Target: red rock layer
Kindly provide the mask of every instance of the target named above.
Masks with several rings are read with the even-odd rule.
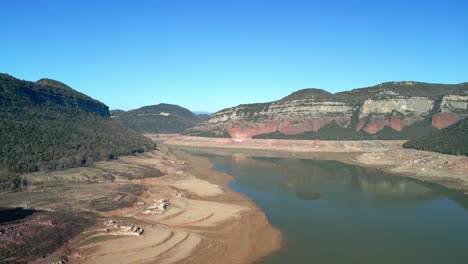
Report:
[[[370,134],[375,134],[382,130],[385,126],[389,126],[391,128],[396,131],[401,131],[404,127],[412,125],[414,122],[418,121],[417,119],[403,118],[396,114],[392,114],[390,117],[386,116],[372,116],[360,119],[356,127],[355,131],[363,130]]]
[[[231,138],[236,141],[243,141],[243,140],[252,138],[255,135],[262,134],[266,134],[275,132],[277,129],[276,124],[272,123],[255,124],[251,123],[235,123],[231,125],[226,127],[225,126],[226,131],[230,134]]]
[[[455,123],[461,119],[462,117],[459,116],[451,112],[442,112],[444,113],[439,113],[434,115],[432,118],[432,126],[437,128],[440,129],[445,128]]]
[[[406,124],[405,120],[397,116],[395,116],[393,115],[390,119],[390,126],[393,130],[400,131],[404,128]]]
[[[350,118],[340,117],[323,117],[325,118],[295,119],[291,119],[279,121],[266,121],[262,123],[258,122],[241,122],[219,124],[202,127],[198,127],[197,130],[226,130],[234,141],[243,141],[251,138],[256,135],[278,132],[288,135],[298,134],[310,131],[316,132],[321,128],[335,121],[339,126],[346,127],[350,125]],[[404,118],[395,113],[391,115],[374,115],[360,119],[354,131],[359,131],[363,130],[370,134],[379,133],[386,125],[396,131],[402,131],[404,127],[411,125],[420,119],[408,118]],[[433,116],[432,121],[432,125],[437,128],[444,128],[458,121],[462,117],[450,112],[445,113],[439,113]]]
[[[384,128],[386,124],[386,118],[383,116],[372,116],[364,129],[364,131],[368,132],[370,134],[374,134],[378,132]]]
[[[315,132],[334,121],[338,124],[345,127],[350,124],[350,118],[315,118],[313,119],[301,120],[297,119],[280,121],[271,121],[263,123],[242,122],[242,123],[237,122],[225,125],[224,128],[230,135],[233,140],[238,141],[243,141],[251,138],[256,135],[278,132],[288,135],[300,134],[309,131],[313,131]]]

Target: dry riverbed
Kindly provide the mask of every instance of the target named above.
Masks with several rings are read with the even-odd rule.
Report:
[[[4,260],[15,258],[28,262],[49,263],[60,261],[72,263],[249,263],[279,248],[281,237],[280,232],[269,225],[265,216],[254,203],[244,196],[229,189],[226,184],[232,179],[227,175],[211,171],[211,165],[207,159],[193,156],[180,152],[175,155],[162,148],[155,151],[134,156],[121,157],[117,160],[97,163],[91,167],[72,169],[56,172],[27,175],[31,184],[26,191],[0,194],[0,207],[19,208],[25,213],[14,219],[6,219],[0,226],[2,232],[0,238],[6,238],[3,234],[8,234],[8,241],[0,247]],[[24,237],[33,238],[37,245],[47,238],[48,233],[58,230],[66,231],[69,226],[74,227],[74,232],[55,242],[62,243],[54,252],[42,252],[40,256],[34,254],[35,244],[26,245],[33,248],[31,255],[15,256],[15,250],[25,242]],[[84,223],[76,226],[64,220],[64,212],[73,212],[74,223]],[[41,226],[48,228],[44,234],[34,231]]]

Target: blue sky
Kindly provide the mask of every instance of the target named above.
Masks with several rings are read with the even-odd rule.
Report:
[[[334,92],[373,85],[381,82],[408,80],[444,83],[468,82],[468,1],[372,0],[323,1],[303,0],[191,0],[117,1],[5,0],[0,5],[0,22],[3,28],[0,41],[0,71],[22,79],[34,81],[44,77],[58,80],[107,104],[110,108],[127,110],[162,102],[178,104],[195,111],[215,111],[242,103],[273,101],[297,90],[312,87]]]

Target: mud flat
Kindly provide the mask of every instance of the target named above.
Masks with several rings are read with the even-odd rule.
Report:
[[[71,169],[57,172],[33,174],[27,176],[31,183],[25,191],[0,194],[0,207],[27,208],[50,214],[48,221],[55,224],[49,228],[64,227],[60,222],[56,223],[53,212],[83,212],[93,218],[89,225],[82,228],[79,234],[67,238],[66,244],[47,253],[46,257],[30,255],[26,262],[50,263],[62,260],[71,263],[249,263],[272,252],[280,247],[281,235],[279,231],[270,226],[263,212],[250,199],[226,187],[231,179],[229,175],[211,171],[211,163],[206,159],[179,152],[175,155],[163,147],[158,150],[134,156],[121,157],[117,160],[97,163],[91,167]],[[39,219],[33,215],[15,222],[8,223],[6,231],[10,232],[12,237],[24,237],[26,231],[21,231],[26,226],[33,230],[35,223],[43,224],[44,220]],[[11,249],[21,246],[22,240],[12,240]],[[6,258],[15,259],[14,252],[12,251]],[[7,253],[9,248],[3,247]]]
[[[425,181],[437,183],[447,187],[468,190],[468,157],[464,156],[445,155],[439,153],[406,149],[402,147],[404,141],[383,140],[365,141],[337,141],[303,140],[259,139],[251,139],[240,143],[227,138],[209,138],[175,135],[165,138],[161,135],[145,135],[150,138],[156,138],[160,141],[164,139],[164,144],[171,147],[178,147],[199,149],[212,149],[212,151],[237,153],[242,152],[262,156],[282,156],[304,158],[332,159],[351,164],[376,167],[386,171]]]

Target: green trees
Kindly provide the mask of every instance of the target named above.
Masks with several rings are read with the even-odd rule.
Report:
[[[419,139],[406,142],[403,147],[407,148],[411,148],[421,150],[434,151],[446,154],[459,155],[464,155],[468,156],[468,118],[464,118],[456,123],[444,129],[439,130]]]
[[[159,104],[157,105],[147,106],[125,112],[126,111],[118,110],[111,111],[113,119],[123,125],[141,133],[180,133],[194,126],[203,120],[203,117],[198,116],[186,109],[177,105],[165,104]]]
[[[131,130],[120,125],[109,118],[108,106],[75,91],[65,85],[51,81],[36,83],[19,80],[7,75],[0,74],[0,169],[0,178],[3,188],[7,186],[15,186],[22,183],[16,180],[17,174],[30,172],[63,169],[71,167],[87,165],[99,160],[112,159],[118,156],[154,149],[155,145],[150,140]]]

